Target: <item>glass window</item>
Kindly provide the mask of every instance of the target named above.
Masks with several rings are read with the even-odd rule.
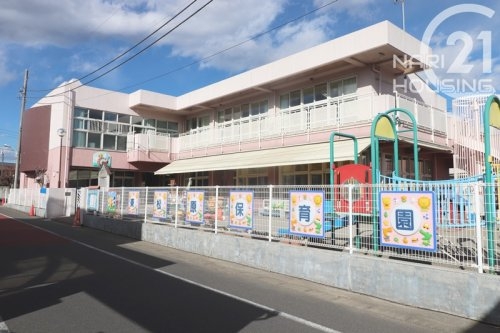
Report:
[[[323,183],[322,178],[322,174],[312,174],[311,177],[311,185],[322,185]]]
[[[144,126],[151,127],[155,128],[156,124],[156,123],[155,119],[145,119],[144,122]]]
[[[224,112],[224,121],[231,121],[232,119],[232,109],[228,108],[230,109],[225,109]]]
[[[119,114],[118,117],[118,122],[128,124],[130,123],[130,117],[129,115],[125,115]]]
[[[176,122],[168,122],[168,128],[170,132],[176,132],[177,134],[178,130],[178,123]]]
[[[116,113],[106,112],[105,112],[104,116],[104,120],[109,121],[117,121],[117,115]]]
[[[308,165],[306,164],[302,164],[300,165],[296,165],[295,167],[295,171],[307,171],[308,169]]]
[[[76,117],[80,117],[87,118],[88,114],[88,110],[86,109],[79,108],[75,108],[74,111],[74,116]]]
[[[305,104],[309,104],[314,102],[314,91],[313,87],[309,87],[311,88],[307,88],[303,89],[303,103]]]
[[[101,148],[101,134],[99,133],[88,133],[88,147],[91,148]]]
[[[126,178],[125,178],[123,182],[123,186],[126,187],[133,187],[134,185],[134,179]]]
[[[167,121],[159,120],[157,122],[157,130],[161,132],[168,132],[168,123]]]
[[[259,104],[257,103],[252,103],[251,106],[251,115],[254,116],[259,114],[260,112]]]
[[[73,146],[76,147],[86,147],[86,132],[76,131],[74,131],[73,134]]]
[[[243,104],[242,106],[241,104],[242,118],[250,117],[249,116],[250,112],[249,111],[249,105],[247,104]]]
[[[217,122],[220,123],[224,122],[224,111],[218,111],[217,114]]]
[[[194,118],[190,120],[190,123],[189,128],[192,129],[196,129],[198,127],[197,120],[198,119]]]
[[[132,124],[137,125],[142,125],[142,118],[137,116],[131,116],[131,118]]]
[[[117,145],[116,149],[122,151],[126,151],[127,149],[127,137],[125,136],[117,136]]]
[[[327,87],[326,83],[321,84],[317,85],[316,85],[314,89],[315,91],[315,101],[318,101],[323,100],[327,98]]]
[[[102,120],[103,114],[102,116],[103,112],[101,111],[93,110],[89,110],[89,114],[88,117],[92,119]]]
[[[86,129],[86,125],[85,127],[86,121],[82,119],[76,119],[76,117],[73,121],[74,130],[75,129]]]
[[[115,146],[116,136],[114,135],[106,135],[106,133],[103,137],[103,148],[106,149],[115,150],[116,146],[116,144]]]
[[[356,78],[354,77],[352,78],[351,78],[343,80],[343,95],[356,93],[357,89],[357,87]]]
[[[210,125],[210,116],[208,115],[204,116],[199,118],[200,127],[206,127]]]
[[[266,100],[259,103],[261,104],[259,106],[260,110],[260,114],[264,114],[267,113],[269,109],[268,105],[268,101]]]
[[[302,174],[304,175],[296,175],[295,178],[295,184],[298,185],[308,185],[308,175],[306,174]]]
[[[239,106],[233,108],[233,119],[237,120],[241,118],[241,110]]]
[[[352,94],[356,93],[357,89],[357,84],[356,77],[351,77],[353,78],[350,78],[333,82],[330,82],[330,96],[333,97],[338,97],[343,95]]]
[[[341,82],[339,81],[335,82],[331,82],[330,85],[330,97],[338,97],[340,96],[340,92]]]
[[[289,107],[289,94],[285,94],[280,96],[280,109],[285,109]]]
[[[301,92],[302,91],[298,90],[290,93],[290,107],[296,106],[300,105],[301,101]]]

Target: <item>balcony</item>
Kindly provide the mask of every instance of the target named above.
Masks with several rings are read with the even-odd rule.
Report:
[[[196,129],[180,135],[178,139],[179,154],[185,156],[187,152],[203,149],[226,146],[237,146],[245,143],[276,139],[293,136],[305,138],[316,133],[330,133],[334,131],[348,131],[357,127],[369,127],[376,114],[392,109],[396,103],[411,112],[417,120],[419,132],[425,134],[425,140],[432,142],[438,137],[446,141],[447,129],[447,113],[402,95],[352,95],[342,98],[329,98],[322,101],[274,111],[270,110],[267,114],[232,121]],[[370,136],[368,131],[365,136]]]
[[[163,163],[171,161],[171,148],[172,138],[167,134],[157,133],[150,131],[152,132],[136,134],[132,133],[127,135],[127,160],[129,163],[138,162],[154,162]]]

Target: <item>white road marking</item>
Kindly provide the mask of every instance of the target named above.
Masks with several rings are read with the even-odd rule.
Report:
[[[264,305],[220,290],[177,275],[166,272],[160,269],[155,269],[149,266],[96,247],[86,243],[66,237],[56,233],[37,226],[36,225],[28,224],[33,227],[70,241],[99,252],[127,262],[140,267],[159,273],[205,289],[253,306],[260,308],[266,311],[274,313],[281,317],[288,319],[323,332],[334,333],[341,333],[341,332],[294,315],[286,313]],[[24,222],[3,214],[0,214],[23,223]],[[0,333],[7,333],[10,331],[2,331],[2,326],[0,326]],[[2,321],[2,323],[6,326]]]
[[[1,316],[0,318],[0,333],[10,333],[10,331],[8,327],[4,321],[3,320]]]

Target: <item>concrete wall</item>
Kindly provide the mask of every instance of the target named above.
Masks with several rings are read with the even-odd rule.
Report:
[[[425,308],[500,325],[500,280],[498,276],[463,271],[370,256],[351,255],[344,252],[289,245],[277,242],[271,242],[232,235],[216,234],[204,231],[177,228],[158,224],[126,222],[90,215],[83,215],[83,225],[202,255],[237,263],[307,280],[416,307]]]

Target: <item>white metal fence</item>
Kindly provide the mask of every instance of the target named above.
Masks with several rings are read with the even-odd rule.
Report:
[[[308,186],[198,187],[113,188],[104,190],[82,190],[80,205],[88,214],[96,214],[128,221],[163,224],[170,227],[179,227],[253,238],[268,241],[278,241],[292,244],[380,256],[475,270],[479,272],[500,272],[498,227],[496,207],[493,221],[485,221],[485,184],[477,181],[468,183],[427,182],[425,186],[419,184],[387,183],[378,185]],[[493,203],[498,204],[498,192],[494,189]]]
[[[284,132],[288,135],[327,130],[337,129],[347,126],[370,123],[379,112],[387,110],[394,105],[394,95],[385,95],[366,94],[337,98],[330,98],[320,101],[296,106],[263,115],[257,115],[247,118],[234,120],[218,124],[214,127],[210,125],[193,130],[187,133],[180,134],[178,140],[181,151],[196,149],[224,144],[231,144],[248,141],[250,139],[264,139],[283,136]],[[437,109],[400,94],[396,97],[398,104],[413,114],[418,120],[420,128],[431,133],[438,133],[443,137],[447,132],[447,111]]]

